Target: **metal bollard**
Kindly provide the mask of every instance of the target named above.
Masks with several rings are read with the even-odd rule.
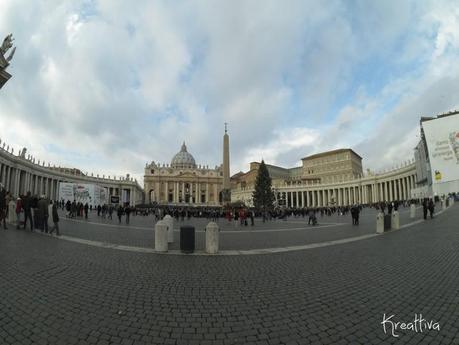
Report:
[[[379,233],[384,233],[384,214],[380,212],[377,214],[376,223],[376,232]]]
[[[174,239],[173,230],[174,232],[174,223],[173,219],[170,215],[166,215],[163,220],[167,225],[168,227],[167,236],[168,234],[168,243],[173,243]]]
[[[397,211],[393,211],[391,219],[391,230],[396,230],[400,228],[399,212]]]
[[[166,252],[168,251],[167,230],[167,225],[164,221],[160,221],[156,223],[155,228],[155,251],[160,252]]]
[[[209,254],[215,254],[218,252],[219,246],[219,229],[218,225],[214,222],[210,222],[206,227],[206,252]]]
[[[410,218],[413,218],[411,219],[415,218],[416,214],[416,208],[415,204],[411,204],[410,207]]]

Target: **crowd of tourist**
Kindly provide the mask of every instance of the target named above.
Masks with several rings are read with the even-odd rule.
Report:
[[[6,220],[7,218],[10,224],[16,224],[16,229],[26,229],[28,224],[31,232],[37,229],[43,232],[52,234],[55,231],[58,236],[60,235],[59,228],[59,216],[57,206],[57,204],[46,198],[46,195],[38,196],[32,196],[29,191],[26,195],[18,196],[16,199],[0,185],[0,220],[2,221],[4,229],[7,229]],[[50,226],[50,222],[52,222],[52,226]]]
[[[370,204],[366,205],[356,204],[349,206],[312,207],[304,208],[294,208],[290,207],[276,208],[264,211],[246,207],[240,205],[227,208],[215,207],[170,206],[150,205],[141,205],[137,207],[132,207],[128,205],[99,205],[95,207],[86,203],[67,200],[55,201],[49,200],[45,195],[39,196],[32,196],[30,192],[15,199],[0,183],[0,226],[7,230],[7,217],[10,224],[16,224],[17,229],[21,228],[26,229],[28,225],[31,231],[37,229],[47,233],[59,235],[59,209],[63,210],[68,218],[81,218],[88,219],[90,213],[96,213],[98,217],[108,220],[113,220],[113,213],[117,216],[118,224],[122,223],[124,217],[125,223],[129,225],[131,213],[137,216],[153,216],[156,221],[162,219],[166,215],[170,215],[178,221],[184,221],[193,218],[205,218],[211,221],[217,221],[225,219],[236,226],[254,226],[257,218],[263,222],[275,220],[286,220],[290,218],[307,218],[309,225],[317,225],[319,217],[336,215],[343,216],[351,215],[353,225],[359,225],[360,213],[367,208],[373,208],[385,214],[390,214],[402,207],[408,207],[413,204],[422,205],[424,219],[427,219],[428,212],[433,219],[436,199],[428,198],[421,200],[417,199]]]

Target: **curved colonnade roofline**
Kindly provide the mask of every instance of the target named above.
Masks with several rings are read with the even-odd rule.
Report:
[[[354,204],[370,204],[382,202],[390,202],[398,200],[407,200],[412,198],[411,191],[416,188],[417,181],[415,164],[413,163],[379,174],[369,175],[359,178],[338,182],[319,184],[299,184],[276,186],[273,188],[275,193],[276,201],[284,200],[285,206],[294,208],[313,207],[346,206]],[[248,189],[232,189],[232,201],[240,200],[251,206],[253,188]]]
[[[20,152],[17,156],[12,149],[10,153],[5,147],[4,142],[0,149],[0,182],[14,197],[25,194],[29,191],[33,194],[38,195],[44,194],[52,200],[57,200],[59,196],[59,182],[94,184],[98,185],[106,189],[108,196],[115,195],[121,196],[124,190],[131,205],[142,203],[144,198],[143,189],[135,179],[129,177],[128,173],[125,178],[109,178],[83,174],[80,170],[72,168],[63,168],[42,164],[35,163],[35,160],[25,156],[25,151]]]

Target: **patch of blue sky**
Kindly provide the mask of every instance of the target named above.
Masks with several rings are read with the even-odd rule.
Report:
[[[108,161],[102,157],[104,156],[98,155],[94,155],[93,153],[89,154],[83,154],[76,151],[63,149],[63,148],[57,145],[53,144],[45,144],[44,147],[49,153],[57,155],[63,157],[71,157],[71,162],[72,166],[80,166],[83,164],[106,161],[104,162]]]
[[[79,8],[79,16],[81,20],[87,20],[92,17],[96,16],[98,14],[97,5],[97,1],[95,0],[84,0],[81,4]]]

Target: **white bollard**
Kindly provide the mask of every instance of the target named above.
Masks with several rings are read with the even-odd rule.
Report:
[[[209,254],[215,254],[218,252],[219,246],[219,229],[218,225],[214,222],[210,222],[206,227],[206,252]]]
[[[384,233],[384,214],[380,212],[377,214],[376,223],[376,232],[379,233]]]
[[[174,239],[173,230],[174,232],[174,223],[173,219],[170,215],[166,215],[163,220],[167,225],[168,229],[167,233],[168,235],[168,243],[173,243]]]
[[[410,218],[415,218],[416,214],[416,208],[415,204],[411,204],[410,207]]]
[[[391,230],[396,230],[400,228],[399,212],[398,211],[394,211],[392,212],[391,223]]]
[[[155,226],[155,251],[160,252],[166,252],[168,251],[167,230],[167,224],[163,221],[158,221]]]

